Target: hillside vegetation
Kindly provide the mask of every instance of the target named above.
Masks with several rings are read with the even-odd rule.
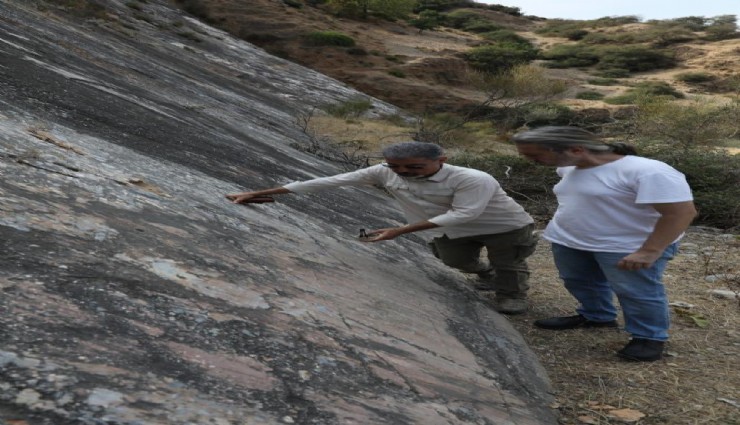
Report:
[[[483,169],[501,179],[508,190],[531,211],[546,221],[553,202],[545,181],[532,182],[532,176],[544,175],[541,169],[517,159],[505,139],[517,129],[547,125],[577,125],[611,138],[625,139],[643,149],[643,153],[671,163],[687,175],[695,191],[701,214],[696,223],[728,229],[736,228],[740,218],[740,182],[738,158],[730,154],[740,148],[740,40],[735,16],[696,17],[644,22],[634,16],[608,17],[592,20],[552,20],[522,15],[518,9],[463,0],[388,1],[310,0],[258,0],[247,2],[232,0],[176,0],[187,12],[278,55],[330,75],[364,92],[408,110],[419,118],[414,124],[397,127],[398,119],[382,133],[363,134],[362,129],[338,130],[353,125],[344,114],[334,114],[341,122],[316,126],[319,114],[312,118],[315,132],[327,136],[333,151],[351,148],[350,165],[368,163],[360,154],[373,155],[383,143],[410,138],[439,143],[460,156],[452,160]],[[511,166],[519,172],[520,179],[503,179],[503,173]],[[361,110],[350,121],[362,119]],[[312,105],[325,111],[329,105]],[[347,158],[346,152],[333,156]]]

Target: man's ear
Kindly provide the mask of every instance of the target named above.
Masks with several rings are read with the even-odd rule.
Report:
[[[442,156],[438,158],[442,164],[443,163],[447,161],[446,160],[449,158],[445,156]]]

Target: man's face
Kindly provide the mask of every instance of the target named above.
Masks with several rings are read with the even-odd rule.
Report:
[[[576,165],[579,161],[580,157],[571,152],[572,148],[569,148],[562,152],[557,152],[543,146],[534,144],[517,144],[517,149],[520,155],[531,161],[543,165],[564,167],[565,166]]]
[[[386,161],[383,165],[390,169],[401,177],[425,177],[430,176],[439,171],[447,158],[445,157],[441,157],[437,159],[419,158],[412,158],[398,159],[386,158]]]

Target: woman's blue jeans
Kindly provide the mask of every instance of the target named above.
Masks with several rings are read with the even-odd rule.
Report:
[[[668,262],[675,254],[678,248],[677,243],[670,245],[652,267],[635,271],[624,270],[617,267],[618,261],[630,253],[595,252],[579,250],[553,243],[552,248],[555,263],[566,288],[580,303],[577,312],[589,320],[600,322],[616,320],[617,311],[612,298],[616,294],[623,312],[626,331],[636,338],[664,341],[668,339],[668,331],[670,324],[669,306],[662,279],[662,275]]]

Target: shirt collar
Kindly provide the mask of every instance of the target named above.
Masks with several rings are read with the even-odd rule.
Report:
[[[452,170],[451,171],[451,166],[450,166],[446,164],[442,164],[442,166],[440,170],[431,176],[426,179],[426,181],[428,181],[439,182],[445,180],[450,174]]]

